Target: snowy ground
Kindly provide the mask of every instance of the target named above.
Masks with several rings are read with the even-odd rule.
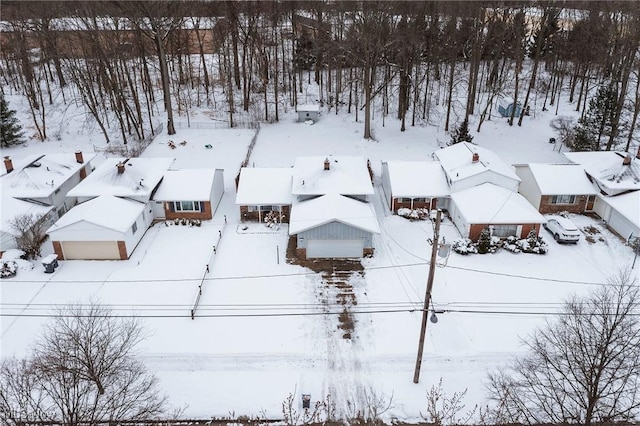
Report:
[[[389,214],[382,200],[379,177],[381,161],[427,159],[449,139],[442,130],[434,127],[410,127],[402,134],[396,121],[374,122],[375,142],[361,139],[363,123],[354,123],[351,115],[326,113],[316,125],[295,124],[292,112],[280,124],[262,125],[250,162],[257,167],[289,167],[299,155],[360,155],[372,160],[377,194],[372,197],[383,232],[375,239],[376,256],[364,260],[364,279],[355,274],[351,281],[358,303],[353,309],[356,321],[352,340],[342,339],[336,318],[342,307],[320,303],[321,276],[285,261],[288,237],[286,224],[276,231],[255,223],[242,230],[236,205],[234,180],[254,132],[249,130],[181,130],[174,136],[159,135],[143,156],[175,156],[175,168],[225,168],[225,196],[213,219],[198,228],[158,224],[149,229],[129,261],[65,261],[54,274],[45,275],[39,263],[31,270],[20,270],[16,278],[1,281],[1,356],[23,355],[33,343],[45,318],[28,315],[47,314],[58,304],[96,300],[113,306],[117,314],[139,315],[150,335],[140,350],[145,364],[156,373],[173,406],[185,407],[184,416],[201,418],[246,414],[280,418],[282,402],[291,392],[299,402],[301,393],[310,393],[314,402],[330,395],[345,412],[347,400],[362,406],[364,394],[370,391],[394,400],[386,419],[416,420],[424,410],[427,390],[441,379],[448,394],[468,388],[467,406],[483,403],[485,373],[505,363],[522,350],[520,340],[546,320],[552,320],[563,299],[573,293],[586,293],[633,260],[632,251],[590,217],[573,217],[580,226],[594,225],[602,230],[594,244],[559,245],[546,235],[551,250],[544,256],[500,252],[495,254],[463,256],[452,253],[448,259],[438,259],[433,296],[434,308],[444,311],[437,324],[429,324],[420,384],[412,384],[420,324],[420,309],[425,290],[432,229],[430,222],[413,222]],[[552,112],[525,119],[523,127],[509,127],[504,120],[487,121],[473,142],[493,150],[508,163],[541,162],[566,162],[548,138],[554,136],[548,125]],[[62,142],[30,143],[26,146],[3,150],[2,154],[17,157],[31,153],[88,149],[81,136],[66,133]],[[449,220],[443,221],[442,234],[449,242],[459,236]],[[204,290],[194,321],[189,315],[201,282]],[[168,139],[188,144],[170,149]]]

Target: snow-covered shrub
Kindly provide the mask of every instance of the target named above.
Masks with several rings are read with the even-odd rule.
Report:
[[[477,245],[478,253],[483,254],[490,253],[492,240],[489,229],[485,227],[481,232],[478,239]]]
[[[265,216],[263,219],[265,226],[271,228],[278,231],[280,222],[278,212],[273,211],[269,211]]]
[[[504,249],[513,253],[519,253],[522,251],[519,245],[518,244],[518,239],[514,236],[509,236],[502,242],[502,246]]]
[[[526,239],[517,240],[517,244],[523,252],[527,253],[542,254],[546,254],[548,251],[548,247],[541,237],[535,235],[535,231],[532,230]]]
[[[193,226],[200,227],[201,225],[201,220],[199,219],[190,219],[189,222],[189,226]]]
[[[411,209],[407,208],[399,208],[397,212],[398,215],[407,218],[411,220],[425,220],[430,218],[429,214],[429,210],[426,208]]]
[[[17,273],[18,265],[16,261],[12,260],[8,260],[0,259],[0,278],[7,278],[15,276]]]
[[[479,253],[478,252],[477,248],[471,240],[467,238],[462,238],[454,241],[452,245],[452,249],[457,253],[463,255]]]

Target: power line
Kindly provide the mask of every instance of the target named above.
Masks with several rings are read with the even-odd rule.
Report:
[[[241,275],[233,276],[201,278],[203,277],[166,279],[145,279],[97,280],[62,279],[54,281],[12,279],[11,282],[24,283],[43,283],[47,282],[56,283],[133,283],[176,282],[226,281],[250,279],[257,279],[280,278],[302,276],[312,276],[318,274],[313,271],[306,272],[252,275]],[[447,265],[445,268],[485,274],[538,281],[583,285],[598,286],[607,285],[607,283],[575,280],[567,280],[545,277],[540,277],[475,269],[457,266]],[[429,261],[411,263],[390,265],[374,266],[367,267],[364,272],[371,271],[422,266],[429,266]]]

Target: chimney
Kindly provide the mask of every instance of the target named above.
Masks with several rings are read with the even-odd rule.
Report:
[[[329,157],[325,158],[324,165],[324,170],[330,170],[330,162],[328,158]]]
[[[475,163],[479,161],[479,154],[476,152],[474,152],[472,156],[472,162]]]
[[[640,159],[640,146],[639,146],[636,154],[636,158],[639,159]]]
[[[83,157],[82,151],[79,150],[75,152],[75,158],[77,162],[78,163],[82,164],[84,162]]]
[[[13,171],[14,170],[13,166],[12,161],[9,156],[5,156],[4,159],[4,163],[7,173],[9,173]]]
[[[631,164],[632,158],[630,155],[628,155],[624,157],[623,162],[623,166],[629,166]]]
[[[124,173],[125,169],[125,164],[121,162],[120,162],[116,164],[117,169],[117,173],[120,174]]]

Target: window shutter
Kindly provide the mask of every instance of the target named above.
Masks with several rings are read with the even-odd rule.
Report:
[[[174,202],[168,202],[169,207],[169,211],[171,212],[175,212]]]
[[[202,212],[206,211],[205,210],[205,203],[201,201],[200,203],[199,201],[200,207],[199,211]]]

